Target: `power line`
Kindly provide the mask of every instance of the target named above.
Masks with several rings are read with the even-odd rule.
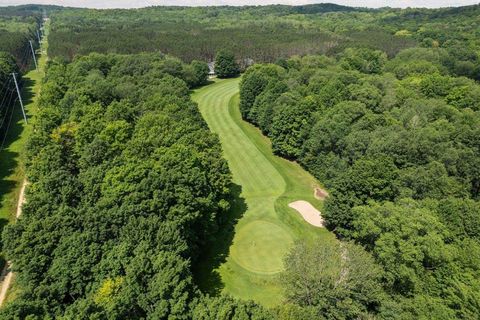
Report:
[[[3,150],[4,145],[6,140],[11,123],[13,116],[14,110],[14,106],[18,98],[16,99],[15,99],[12,105],[9,121],[5,132],[4,137],[2,141],[2,143],[0,147],[0,151]]]
[[[12,79],[10,78],[8,78],[8,82],[4,82],[1,90],[0,91],[0,92],[4,90],[5,88],[6,85],[8,90],[9,83],[10,84]]]
[[[25,46],[24,49],[24,51],[22,57],[20,61],[20,67],[26,67],[28,66],[28,62],[27,64],[30,49],[29,46]]]
[[[32,40],[29,40],[30,46],[32,52],[32,56],[35,64],[36,69],[38,72],[38,67],[36,59],[35,52],[33,47]]]
[[[19,100],[21,106],[24,119],[26,124],[28,124],[26,116],[22,99],[20,90],[17,82],[15,73],[12,73],[13,78],[17,92],[18,96],[18,100]]]
[[[10,98],[8,100],[7,106],[6,110],[7,109],[5,114],[0,125],[0,129],[3,128],[4,123],[8,115],[8,110],[11,109],[12,109],[11,113],[12,111],[13,113],[13,105],[11,104],[13,93],[13,91],[11,91],[10,94]],[[5,134],[7,133],[6,131]]]
[[[9,89],[12,79],[13,78],[9,78],[9,81],[5,83],[2,89],[4,92],[2,100],[1,98],[0,109],[3,109],[4,107],[4,103],[9,91],[10,91],[11,93],[12,89]],[[10,105],[6,105],[7,107]]]
[[[3,125],[8,115],[8,111],[10,107],[10,104],[6,104],[5,110],[5,114],[3,116],[2,120],[0,124],[0,129],[3,128]],[[5,98],[8,94],[8,91],[5,95]],[[11,101],[11,98],[8,100]]]

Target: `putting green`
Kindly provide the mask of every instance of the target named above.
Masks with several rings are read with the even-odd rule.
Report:
[[[313,241],[322,241],[322,237],[334,237],[328,231],[310,226],[299,214],[287,206],[289,202],[297,200],[306,200],[321,210],[322,203],[313,197],[313,187],[319,183],[297,164],[273,155],[269,141],[258,129],[242,120],[238,107],[239,78],[217,81],[194,92],[192,98],[199,104],[199,108],[210,129],[218,135],[235,184],[241,187],[240,201],[244,201],[244,206],[233,206],[233,216],[241,216],[233,231],[233,239],[212,244],[212,256],[218,255],[217,247],[228,245],[228,252],[222,253],[227,255],[221,265],[214,265],[218,258],[204,256],[206,260],[199,263],[197,281],[203,290],[211,292],[212,281],[207,278],[213,273],[221,280],[223,291],[239,298],[254,300],[267,306],[273,306],[281,303],[283,294],[278,284],[278,273],[283,270],[283,258],[295,240],[302,238]]]
[[[242,228],[235,237],[234,242],[231,248],[230,255],[240,266],[252,272],[268,274],[273,274],[282,271],[283,267],[283,258],[288,249],[291,245],[293,241],[291,236],[279,226],[273,223],[264,221],[255,221],[249,223]]]

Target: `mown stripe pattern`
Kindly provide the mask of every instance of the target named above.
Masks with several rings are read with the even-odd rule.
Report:
[[[223,283],[225,292],[244,299],[252,299],[265,305],[271,306],[279,303],[282,298],[277,276],[283,268],[283,258],[295,239],[302,238],[317,239],[322,232],[308,226],[296,212],[287,206],[288,201],[301,199],[312,201],[314,179],[296,164],[273,155],[269,144],[259,131],[242,121],[238,113],[238,103],[239,79],[222,80],[198,90],[193,94],[193,98],[199,105],[200,110],[210,129],[218,135],[227,161],[233,176],[233,182],[241,187],[241,196],[248,207],[235,227],[235,232],[226,262],[217,269]]]

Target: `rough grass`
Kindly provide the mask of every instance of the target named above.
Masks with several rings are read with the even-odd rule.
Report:
[[[238,188],[234,205],[230,215],[234,223],[225,227],[218,235],[212,235],[211,251],[197,267],[196,274],[197,280],[204,291],[214,294],[223,291],[239,298],[254,300],[266,306],[274,306],[282,302],[282,291],[278,284],[278,274],[283,268],[283,258],[295,240],[302,238],[320,243],[326,238],[334,237],[328,230],[312,227],[294,210],[288,207],[288,203],[297,200],[307,200],[320,210],[323,203],[313,197],[313,187],[320,184],[297,164],[273,155],[270,142],[258,129],[242,120],[238,107],[238,91],[239,79],[231,79],[218,81],[194,92],[193,99],[198,102],[200,110],[211,130],[218,134],[235,183]]]

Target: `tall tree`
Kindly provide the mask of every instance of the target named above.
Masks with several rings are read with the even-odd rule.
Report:
[[[315,307],[318,315],[324,316],[328,319],[350,319],[366,317],[370,313],[376,311],[383,297],[383,292],[380,282],[383,270],[374,261],[372,256],[359,246],[352,243],[342,243],[336,240],[332,240],[317,244],[302,242],[296,244],[285,259],[285,271],[280,278],[284,288],[287,301],[305,307]]]
[[[219,78],[229,78],[237,76],[240,72],[239,67],[232,52],[225,50],[220,50],[217,54],[215,60],[215,72]]]

